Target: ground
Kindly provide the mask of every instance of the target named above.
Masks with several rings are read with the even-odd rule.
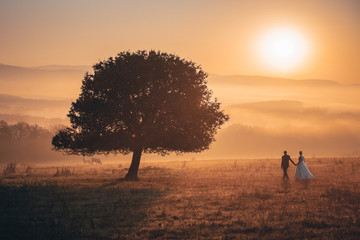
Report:
[[[308,158],[307,165],[317,179],[306,182],[298,182],[293,179],[295,167],[291,165],[288,171],[291,181],[281,181],[280,159],[237,160],[201,160],[162,162],[159,156],[159,162],[142,162],[139,171],[140,182],[124,182],[119,178],[126,176],[125,162],[120,165],[75,165],[59,167],[30,167],[18,165],[14,174],[2,173],[0,180],[0,239],[343,239],[360,239],[360,158]]]

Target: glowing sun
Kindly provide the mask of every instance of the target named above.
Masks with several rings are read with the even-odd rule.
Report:
[[[309,49],[307,40],[302,34],[295,30],[287,28],[279,28],[269,31],[261,36],[257,47],[260,56],[263,62],[264,62],[275,70],[284,71],[288,71],[301,64],[306,58],[308,54]]]

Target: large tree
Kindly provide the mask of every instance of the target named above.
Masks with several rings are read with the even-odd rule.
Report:
[[[208,148],[220,126],[230,118],[220,108],[220,104],[217,100],[212,98],[212,92],[207,88],[206,81],[207,75],[200,66],[191,61],[184,60],[175,55],[156,51],[139,51],[137,52],[121,52],[116,57],[100,62],[93,66],[94,74],[86,73],[82,83],[81,92],[78,99],[72,103],[68,116],[71,122],[71,127],[59,131],[53,138],[52,143],[56,150],[62,150],[70,154],[86,155],[116,153],[126,154],[133,152],[132,162],[125,179],[130,180],[136,180],[142,153],[158,153],[164,155],[172,151],[177,153],[194,152],[200,152]]]

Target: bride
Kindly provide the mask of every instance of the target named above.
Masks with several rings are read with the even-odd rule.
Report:
[[[302,151],[300,151],[299,154],[300,154],[299,158],[299,162],[297,163],[297,167],[295,173],[295,179],[300,180],[302,180],[313,179],[314,177],[308,169],[305,162],[305,159],[302,154]]]

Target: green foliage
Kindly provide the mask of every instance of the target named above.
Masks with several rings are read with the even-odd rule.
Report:
[[[140,148],[143,152],[166,154],[173,150],[177,153],[186,152],[199,152],[208,148],[220,126],[229,118],[220,109],[220,104],[216,99],[212,100],[212,92],[207,88],[206,73],[202,71],[201,67],[190,61],[182,59],[175,55],[153,51],[139,51],[134,53],[128,52],[121,52],[114,58],[110,58],[93,66],[94,73],[85,75],[81,88],[82,92],[77,100],[73,103],[68,115],[72,124],[71,128],[62,129],[54,136],[52,143],[56,150],[62,150],[70,154],[121,153],[126,154]]]

